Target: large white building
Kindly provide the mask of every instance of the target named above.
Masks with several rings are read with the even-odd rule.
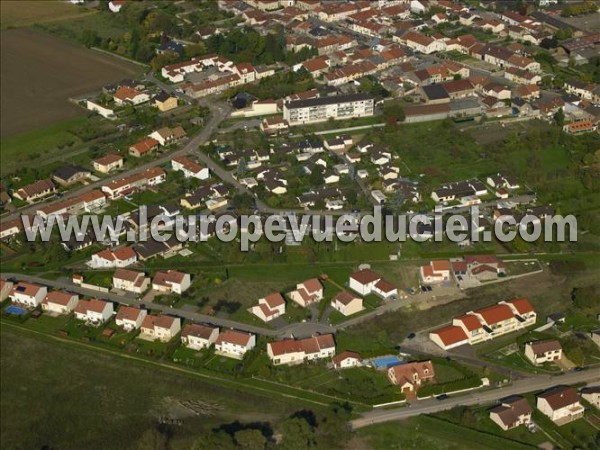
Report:
[[[361,117],[373,116],[374,112],[374,97],[368,94],[362,93],[357,94],[351,94],[329,97],[322,97],[303,100],[291,101],[284,103],[283,116],[290,126],[297,125],[321,122],[331,119],[338,120]]]

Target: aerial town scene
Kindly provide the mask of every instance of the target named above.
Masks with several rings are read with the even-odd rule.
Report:
[[[1,7],[0,292],[0,449],[300,450],[600,449],[600,1],[580,0],[2,0]]]

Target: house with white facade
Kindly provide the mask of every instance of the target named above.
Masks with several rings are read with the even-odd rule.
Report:
[[[453,319],[451,325],[443,327],[429,333],[430,339],[444,350],[448,350],[466,344],[472,345],[491,340],[504,334],[526,328],[535,324],[538,316],[528,299],[518,298],[506,301],[502,301],[497,304],[469,312]]]
[[[105,249],[93,255],[92,256],[89,265],[93,268],[97,269],[102,268],[123,268],[131,265],[137,263],[137,255],[131,246],[124,247],[113,249]]]
[[[362,359],[359,353],[349,351],[345,351],[333,357],[332,360],[335,369],[344,369],[348,368],[357,367],[361,365]]]
[[[525,345],[524,355],[533,365],[540,365],[547,362],[554,362],[560,360],[562,357],[563,352],[562,347],[559,341],[554,339],[547,340],[544,340],[528,342]]]
[[[349,280],[349,287],[356,292],[364,296],[371,294],[374,294],[386,299],[396,296],[398,292],[396,287],[391,283],[387,281],[378,273],[370,269],[362,269],[351,273]]]
[[[79,300],[79,301],[74,311],[75,318],[83,321],[90,325],[98,326],[106,322],[110,319],[114,312],[113,303],[96,299],[90,300]]]
[[[31,308],[37,307],[45,298],[47,294],[47,287],[31,283],[21,281],[12,287],[9,297],[12,302]]]
[[[186,324],[183,329],[181,335],[181,342],[188,348],[195,350],[201,350],[209,347],[215,343],[219,335],[219,328],[200,324]]]
[[[533,410],[526,399],[520,396],[513,396],[501,400],[499,405],[491,409],[489,416],[491,420],[501,427],[504,432],[522,425],[528,425],[531,421],[531,417]]]
[[[130,332],[140,328],[144,320],[147,315],[147,310],[129,306],[122,305],[119,309],[117,313],[115,321],[116,325],[124,329],[125,331]]]
[[[423,283],[429,284],[440,283],[445,282],[450,280],[451,265],[448,260],[432,260],[429,265],[421,266],[420,271],[420,278]]]
[[[201,180],[206,180],[210,178],[210,172],[208,168],[201,165],[194,161],[184,156],[176,156],[171,161],[173,171],[179,171],[183,172],[185,178],[195,178]]]
[[[335,342],[332,334],[319,335],[304,339],[294,340],[296,339],[289,339],[273,342],[267,344],[267,353],[269,357],[274,365],[290,365],[297,364],[318,359],[333,357],[335,354]]]
[[[158,340],[161,342],[167,342],[174,338],[181,330],[181,320],[177,317],[162,314],[158,315],[153,315],[147,314],[143,320],[140,328],[142,337],[153,340]]]
[[[253,349],[256,344],[256,338],[254,334],[233,330],[227,330],[219,334],[219,335],[215,343],[215,353],[219,355],[241,360],[247,352]]]
[[[547,390],[537,396],[537,409],[552,420],[556,425],[561,426],[583,417],[585,409],[580,402],[579,396],[577,392],[574,388],[567,386],[558,386]]]
[[[73,312],[78,303],[79,297],[77,294],[61,291],[51,291],[45,297],[41,304],[43,310],[51,314],[63,315],[64,314],[69,314]]]

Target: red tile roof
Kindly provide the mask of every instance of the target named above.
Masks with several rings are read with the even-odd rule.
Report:
[[[455,344],[459,342],[465,341],[466,342],[468,338],[463,329],[457,326],[449,325],[451,326],[444,327],[434,331],[433,333],[438,335],[441,341],[447,346]]]
[[[477,310],[476,313],[481,315],[487,324],[490,325],[495,324],[515,317],[511,309],[508,305],[493,305],[488,307]]]
[[[455,318],[456,321],[459,321],[463,323],[465,327],[468,331],[473,331],[479,329],[483,327],[478,318],[474,315],[470,314],[467,314],[462,316]]]

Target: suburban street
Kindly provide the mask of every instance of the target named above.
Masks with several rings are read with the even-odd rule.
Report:
[[[228,117],[230,113],[230,106],[221,102],[216,102],[205,105],[210,108],[211,113],[209,119],[199,133],[189,139],[182,148],[175,151],[159,157],[147,163],[141,165],[131,170],[113,175],[88,184],[78,189],[72,190],[66,193],[61,197],[48,202],[44,202],[42,206],[47,206],[67,200],[98,188],[112,181],[143,172],[148,169],[154,167],[170,162],[174,157],[186,155],[196,150],[201,145],[205,144],[210,138],[220,123]],[[3,218],[2,223],[27,214],[33,214],[40,208],[41,204],[34,204],[17,210]],[[212,171],[214,167],[210,167]]]
[[[477,390],[467,394],[452,396],[445,400],[438,400],[434,398],[415,402],[409,407],[401,407],[393,409],[375,410],[363,414],[361,418],[351,421],[352,428],[356,429],[379,423],[404,419],[423,414],[429,414],[449,409],[462,405],[467,406],[494,402],[500,399],[513,395],[523,394],[529,392],[543,390],[558,385],[568,385],[578,383],[591,383],[600,381],[600,370],[590,370],[578,372],[571,372],[556,376],[541,376],[531,377],[519,380],[508,386],[482,391]]]
[[[283,326],[277,329],[266,328],[235,321],[176,308],[165,305],[138,300],[132,296],[104,292],[83,288],[69,281],[51,280],[29,275],[10,273],[2,273],[1,278],[6,279],[14,278],[28,282],[45,285],[57,289],[64,289],[74,293],[100,299],[108,300],[120,304],[138,306],[144,304],[148,307],[160,311],[165,314],[174,315],[198,323],[205,323],[227,328],[231,328],[261,335],[273,337],[289,337],[293,335],[297,337],[308,337],[318,333],[325,334],[335,332],[335,327],[313,322],[296,323]]]

